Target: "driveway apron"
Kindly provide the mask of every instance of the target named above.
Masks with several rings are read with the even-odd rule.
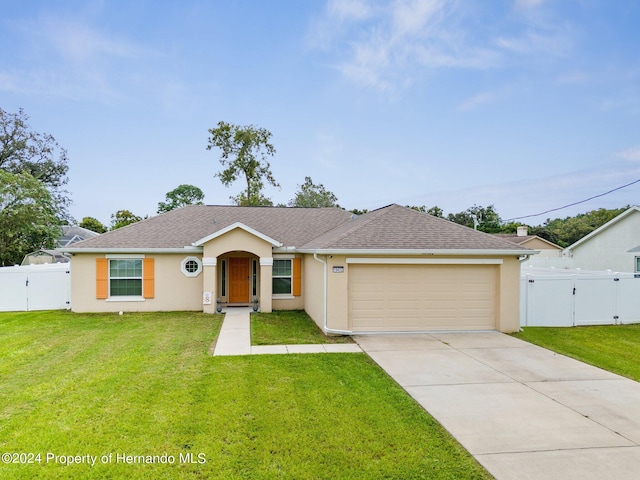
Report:
[[[375,335],[354,336],[359,346],[456,438],[487,470],[499,480],[556,479],[640,479],[640,384],[636,382],[497,332]]]

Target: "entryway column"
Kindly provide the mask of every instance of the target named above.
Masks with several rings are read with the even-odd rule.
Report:
[[[212,314],[216,313],[217,303],[217,294],[216,290],[217,280],[217,257],[203,257],[202,265],[203,263],[203,312]]]
[[[267,313],[272,311],[272,277],[273,257],[260,257],[260,294],[259,303],[260,311]]]

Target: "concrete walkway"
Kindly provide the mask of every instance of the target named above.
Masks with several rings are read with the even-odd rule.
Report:
[[[332,353],[354,353],[363,352],[357,344],[324,344],[294,345],[252,346],[250,338],[250,317],[251,307],[233,307],[225,310],[225,317],[213,352],[214,356],[252,355],[259,354]]]
[[[498,480],[640,479],[640,384],[597,368],[497,332],[478,333],[458,333],[356,336],[355,340],[371,357],[435,418]]]

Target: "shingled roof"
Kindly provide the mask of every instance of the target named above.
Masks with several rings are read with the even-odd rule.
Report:
[[[236,223],[240,223],[279,242],[284,246],[306,251],[321,250],[466,250],[497,251],[516,254],[525,254],[531,251],[508,241],[423,213],[394,204],[359,216],[337,208],[246,207],[228,206],[189,206],[154,217],[73,245],[70,251],[124,249],[179,249],[192,246],[196,242]]]
[[[183,248],[238,222],[278,241],[285,246],[299,246],[352,218],[350,213],[338,208],[300,208],[266,207],[210,206],[186,206],[101,235],[95,238],[75,244],[74,247],[87,249],[106,248]]]
[[[392,204],[358,217],[343,224],[304,245],[301,249],[335,250],[364,249],[441,250],[512,250],[517,253],[527,250],[512,243],[449,221],[445,219],[436,217],[396,204]]]

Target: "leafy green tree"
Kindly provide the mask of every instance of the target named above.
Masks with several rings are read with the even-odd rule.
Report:
[[[295,195],[294,199],[290,200],[289,206],[296,207],[308,207],[312,208],[329,207],[340,207],[337,203],[337,197],[331,192],[325,189],[325,187],[321,184],[315,185],[310,177],[305,177],[305,181],[302,185],[298,185],[299,188]]]
[[[15,174],[0,169],[0,265],[10,265],[19,264],[26,254],[42,248],[53,248],[56,238],[62,235],[57,216],[58,211],[56,202],[44,184],[28,173]]]
[[[501,220],[493,205],[489,205],[488,207],[474,205],[461,213],[449,214],[447,218],[451,221],[472,228],[473,228],[477,221],[477,230],[488,233],[496,233],[501,231]]]
[[[422,213],[426,213],[433,216],[441,218],[444,218],[444,213],[442,209],[440,207],[436,206],[428,208],[424,205],[420,206],[411,206],[407,205],[406,207],[418,211]]]
[[[623,208],[610,210],[602,208],[562,219],[557,218],[553,220],[547,219],[544,226],[557,240],[558,245],[566,247],[576,242],[625,211],[629,208],[628,206]]]
[[[159,202],[157,213],[163,213],[188,205],[203,205],[204,194],[201,189],[195,186],[187,184],[182,184],[166,194],[165,202]]]
[[[251,197],[247,197],[245,192],[241,192],[239,195],[230,197],[230,198],[235,205],[242,206],[273,206],[273,201],[269,198],[265,196],[260,192],[255,192]]]
[[[107,227],[98,220],[92,217],[84,217],[82,221],[79,224],[80,227],[93,231],[97,233],[104,233],[107,231]]]
[[[66,150],[60,146],[52,135],[39,133],[32,131],[28,123],[29,118],[22,109],[15,113],[9,113],[0,108],[0,169],[15,174],[27,173],[45,185],[49,191],[56,207],[58,218],[70,220],[68,207],[71,203],[68,192],[63,188],[68,182],[68,160]]]
[[[275,148],[270,142],[271,134],[268,130],[251,125],[247,126],[239,126],[220,121],[215,128],[209,129],[210,136],[207,151],[216,148],[221,150],[220,162],[225,169],[215,174],[227,188],[240,177],[244,177],[246,184],[246,190],[237,196],[229,198],[237,205],[272,205],[271,200],[265,197],[262,192],[265,182],[275,187],[280,187],[273,176],[267,157],[275,155]]]
[[[355,215],[363,215],[369,211],[368,209],[361,209],[363,210],[357,209],[353,209],[348,211],[352,213]]]
[[[142,220],[142,218],[134,214],[128,210],[119,210],[111,215],[111,230],[115,230],[131,224],[136,223]]]
[[[444,210],[437,206],[434,206],[427,209],[426,213],[439,218],[444,218]]]

